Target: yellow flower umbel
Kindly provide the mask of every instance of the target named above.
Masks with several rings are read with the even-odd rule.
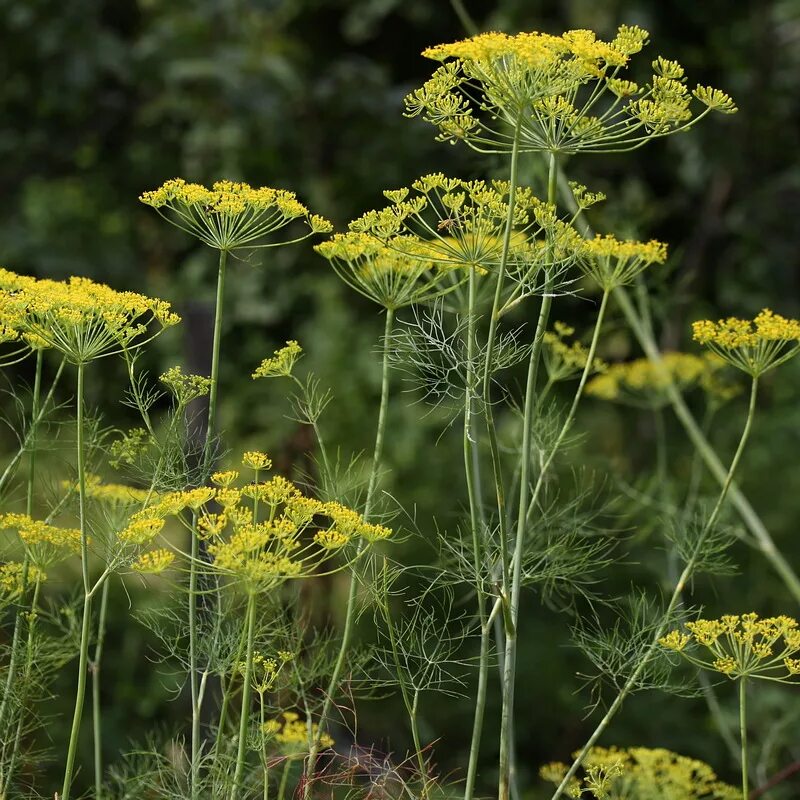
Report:
[[[653,76],[643,87],[623,77],[630,58],[646,45],[650,34],[637,26],[622,25],[613,41],[601,41],[589,30],[571,30],[558,37],[540,32],[520,33],[513,36],[495,32],[483,33],[463,41],[428,48],[422,55],[443,63],[426,83],[406,97],[406,116],[419,116],[439,129],[438,140],[453,142],[462,141],[480,152],[509,152],[516,146],[520,152],[578,153],[583,152],[616,152],[637,149],[649,140],[687,129],[712,110],[733,114],[737,109],[731,98],[719,90],[701,86],[689,92],[683,69],[678,63],[659,57],[652,62]],[[693,117],[692,97],[703,107],[700,114]]]
[[[195,399],[205,396],[209,393],[211,385],[211,379],[202,376],[191,374],[185,374],[180,366],[174,366],[159,376],[160,382],[165,385],[175,399],[180,408],[184,408]]]
[[[343,234],[336,234],[329,240],[318,245],[313,248],[331,264],[339,277],[349,286],[362,295],[387,309],[395,310],[410,305],[424,302],[446,292],[448,288],[442,288],[442,280],[446,274],[446,265],[440,265],[422,255],[424,251],[415,240],[395,237],[389,245],[366,233],[353,231]]]
[[[255,188],[245,183],[226,181],[216,181],[211,189],[178,178],[167,181],[156,190],[142,193],[140,201],[156,209],[166,220],[215,249],[228,252],[241,248],[265,248],[287,243],[268,239],[271,235],[295,220],[301,221],[306,227],[306,233],[290,241],[300,241],[315,233],[330,232],[332,225],[320,216],[311,214],[292,192],[265,187]]]
[[[296,712],[284,712],[281,717],[267,721],[261,726],[261,732],[278,746],[283,754],[290,757],[299,755],[303,756],[308,752],[309,726],[307,721],[301,719]],[[332,747],[334,743],[333,739],[327,734],[323,733],[320,738],[320,746],[324,749]],[[316,723],[311,723],[311,739],[318,735],[318,727]]]
[[[755,613],[740,615],[727,615],[715,620],[700,619],[685,624],[685,631],[673,630],[659,641],[662,647],[677,653],[696,666],[721,673],[731,679],[754,678],[786,683],[800,680],[800,630],[795,619],[785,616],[761,618]]]
[[[800,321],[785,318],[765,308],[751,321],[731,317],[717,322],[702,320],[693,323],[693,339],[702,345],[707,346],[720,357],[732,365],[755,378],[795,356],[800,350]]]
[[[596,376],[587,384],[586,393],[597,398],[650,408],[658,408],[670,402],[666,390],[672,384],[681,391],[686,391],[696,386],[702,386],[711,398],[721,401],[730,397],[736,388],[721,379],[718,372],[725,364],[714,356],[701,357],[691,354],[676,352],[665,352],[659,364],[645,358],[611,365],[601,374]]]
[[[28,276],[22,276],[0,267],[0,349],[0,366],[10,366],[24,359],[31,351],[36,343],[42,347],[45,343],[22,339],[22,335],[24,331],[25,309],[24,303],[19,303],[19,295],[28,289],[36,285],[36,279]]]
[[[597,282],[604,291],[609,291],[632,282],[634,278],[652,264],[664,264],[667,256],[667,245],[654,240],[648,242],[626,241],[618,240],[612,235],[598,235],[593,239],[587,240],[584,245],[583,256],[579,263],[583,271]]]
[[[388,247],[423,259],[441,268],[475,268],[479,273],[496,269],[503,263],[504,239],[509,213],[510,183],[503,181],[465,181],[435,173],[420,177],[410,187],[384,192],[392,204],[380,210],[371,210],[350,224],[351,231],[375,237]],[[539,269],[549,267],[551,291],[554,278],[576,262],[584,247],[584,241],[575,229],[557,218],[554,207],[541,201],[527,188],[517,188],[514,193],[506,266],[510,275],[522,288],[523,294],[533,293]]]
[[[392,533],[387,527],[366,522],[360,514],[337,503],[325,503],[306,496],[293,484],[280,476],[238,485],[238,472],[231,470],[213,475],[215,487],[163,494],[147,512],[147,518],[159,519],[170,514],[179,517],[181,510],[189,508],[198,515],[198,535],[206,541],[209,561],[202,560],[198,567],[228,578],[235,585],[240,585],[249,593],[269,590],[289,579],[306,577],[318,573],[321,564],[329,559],[332,553],[360,540],[368,544],[388,538]],[[329,568],[335,571],[344,568],[350,561],[349,555],[341,564]],[[128,533],[128,539],[135,536],[138,527]],[[261,454],[247,454],[246,461],[253,462],[252,456]],[[136,525],[146,526],[145,520],[136,520]]]
[[[572,779],[566,791],[567,796],[575,798],[587,797],[599,800],[736,800],[740,797],[737,789],[720,781],[710,767],[705,763],[662,748],[611,748],[593,747],[583,761],[584,777]],[[564,764],[556,762],[543,766],[539,773],[543,779],[558,785],[566,774],[568,767]]]
[[[296,340],[289,340],[284,347],[276,351],[271,357],[265,358],[251,376],[253,379],[279,377],[290,377],[296,361],[302,356],[302,349]]]
[[[84,365],[95,359],[111,355],[130,352],[148,343],[166,329],[178,323],[181,319],[171,311],[169,303],[132,292],[120,292],[82,277],[72,277],[66,282],[27,279],[18,289],[0,288],[0,306],[16,313],[15,324],[19,338],[35,347],[50,347],[61,353],[73,364]]]

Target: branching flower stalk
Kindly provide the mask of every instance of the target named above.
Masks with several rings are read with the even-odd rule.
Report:
[[[45,417],[66,364],[66,360],[62,358],[46,396],[37,406],[39,411],[32,416],[20,446],[8,462],[0,478],[0,493],[5,488],[6,484],[13,474],[19,462],[27,451],[32,453],[37,430]],[[37,353],[37,362],[39,357],[40,349]],[[37,363],[37,372],[39,368]]]
[[[746,419],[738,445],[725,477],[720,493],[712,512],[698,536],[692,555],[688,559],[675,586],[662,618],[662,622],[658,627],[650,644],[638,664],[614,699],[608,710],[576,757],[563,779],[552,796],[551,800],[556,800],[563,795],[587,755],[614,718],[628,696],[636,687],[640,676],[657,650],[660,640],[666,631],[670,618],[678,603],[685,587],[691,578],[698,558],[709,534],[718,520],[749,437],[755,413],[758,388],[758,376],[752,376],[750,396]]]
[[[700,669],[713,671],[721,674],[737,684],[741,752],[742,800],[749,798],[746,692],[748,679],[762,680],[785,684],[796,683],[800,674],[800,633],[797,620],[786,616],[761,618],[753,612],[741,615],[724,615],[718,619],[696,619],[685,624],[686,631],[674,630],[659,640],[659,644],[666,650],[675,652]],[[696,653],[697,647],[701,648],[701,656]]]
[[[330,231],[332,225],[321,217],[313,214],[297,200],[293,193],[266,187],[254,188],[245,183],[218,181],[210,188],[174,178],[155,190],[144,193],[139,200],[153,208],[169,222],[219,252],[219,257],[211,364],[211,382],[205,440],[202,455],[203,474],[209,474],[213,460],[213,444],[216,433],[220,351],[226,270],[228,254],[242,248],[266,248],[301,241],[312,234]],[[197,656],[197,568],[200,552],[196,526],[197,518],[194,514],[191,532],[191,555],[188,596],[190,698],[192,709],[191,742],[191,797],[197,798],[199,779],[201,740],[200,726],[201,702]],[[294,220],[302,220],[307,228],[306,233],[288,242],[270,242],[268,238]]]
[[[509,706],[508,717],[513,721],[513,704],[515,680],[516,654],[516,629],[518,622],[519,604],[521,589],[521,575],[524,539],[530,518],[537,502],[551,464],[560,448],[564,438],[571,427],[588,378],[592,371],[597,347],[609,299],[609,291],[605,289],[601,300],[593,333],[579,385],[565,420],[551,448],[543,462],[536,482],[528,500],[528,492],[524,488],[527,484],[527,475],[523,467],[525,483],[521,484],[517,536],[512,561],[512,591],[510,609],[513,635],[506,634],[506,646],[503,681],[504,689],[504,722],[506,718],[506,702]],[[523,451],[523,466],[526,452]],[[509,732],[513,722],[509,722]]]
[[[800,579],[775,544],[770,533],[757,513],[739,487],[734,482],[729,489],[730,500],[745,525],[756,540],[761,551],[768,560],[798,603],[800,603]],[[712,475],[722,487],[725,482],[727,471],[705,433],[687,405],[678,387],[668,378],[663,388],[674,411],[683,426],[695,449]],[[645,354],[656,367],[661,367],[664,357],[646,317],[638,311],[625,286],[617,286],[613,292],[615,300]],[[578,213],[579,209],[572,191],[562,171],[559,171],[558,181],[559,193],[566,204]],[[584,222],[583,227],[586,235],[592,235],[591,227]]]
[[[744,523],[756,540],[760,549],[796,600],[800,604],[800,578],[777,547],[768,529],[739,487],[735,483],[729,487],[731,502]],[[708,440],[677,387],[670,381],[664,389],[675,412],[690,439],[709,471],[720,484],[724,485],[727,473],[715,450]],[[656,365],[661,364],[663,357],[653,333],[639,315],[625,287],[618,287],[614,292],[614,297],[646,355]]]

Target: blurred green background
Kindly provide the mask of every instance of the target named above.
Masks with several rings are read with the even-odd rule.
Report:
[[[430,126],[402,117],[402,96],[427,78],[433,65],[418,54],[425,46],[466,36],[463,20],[447,0],[128,0],[0,1],[0,264],[15,271],[56,278],[77,274],[171,300],[185,320],[146,357],[155,374],[175,362],[206,374],[216,267],[213,253],[167,225],[136,197],[175,175],[206,183],[221,177],[296,190],[301,200],[343,229],[349,219],[382,203],[381,190],[407,184],[419,174],[435,170],[467,177],[503,176],[503,165],[462,148],[436,143]],[[600,229],[668,241],[672,254],[667,276],[654,287],[654,306],[664,348],[686,347],[688,323],[701,315],[753,314],[765,305],[791,317],[800,315],[800,163],[797,156],[800,125],[800,2],[796,0],[641,0],[492,0],[463,0],[480,29],[560,31],[586,27],[610,37],[620,23],[639,24],[651,32],[650,58],[660,53],[685,65],[690,82],[710,83],[732,94],[741,111],[631,154],[578,159],[564,165],[569,176],[610,197],[593,219]],[[266,448],[283,471],[307,467],[308,433],[288,419],[282,388],[249,380],[254,366],[288,338],[298,338],[307,354],[302,363],[335,392],[322,426],[345,457],[370,447],[380,378],[376,351],[383,322],[376,308],[342,286],[308,242],[232,265],[223,346],[221,419],[231,449]],[[543,761],[566,758],[592,728],[579,676],[586,663],[569,645],[569,620],[529,596],[526,608],[517,744],[520,774],[529,780]],[[460,439],[445,410],[431,413],[409,391],[392,410],[386,488],[415,513],[422,535],[452,524],[463,505]],[[800,393],[797,361],[765,386],[761,414],[743,472],[743,487],[790,561],[800,569]],[[119,625],[109,636],[107,752],[110,758],[153,723],[165,724],[182,714],[150,667],[135,662],[148,648],[147,632]],[[703,703],[647,693],[630,701],[606,742],[667,746],[709,761],[728,778],[736,769],[711,730]],[[602,473],[614,464],[631,480],[652,467],[652,430],[645,416],[587,400],[580,420],[587,434],[578,455]],[[698,585],[698,599],[724,611],[797,612],[763,560],[743,546],[733,549],[740,575]],[[471,717],[470,705],[431,698],[424,735],[438,740],[436,764],[442,773],[463,771]],[[136,423],[120,402],[122,377],[111,368],[90,382],[90,403],[102,407],[110,426]],[[361,717],[360,737],[386,751],[403,752],[409,737],[403,723],[387,731],[384,705]],[[764,691],[759,732],[799,709],[798,689],[788,689],[774,698]],[[714,432],[715,443],[727,454],[741,426],[742,402],[727,407]],[[494,785],[496,698],[493,694],[487,728],[483,790]],[[640,352],[617,318],[605,357],[637,357]],[[793,717],[794,745],[765,757],[764,773],[800,755],[800,721]],[[567,298],[555,313],[581,328],[590,320],[587,303]],[[667,412],[671,453],[679,464],[688,454],[680,428]],[[432,558],[414,539],[401,551],[408,562]],[[542,169],[533,159],[525,164],[526,178],[541,188]],[[631,569],[610,579],[610,591],[626,591]],[[129,600],[116,590],[114,613],[122,620]],[[658,591],[658,577],[642,568],[637,578]],[[30,377],[21,369],[6,380],[22,382]]]

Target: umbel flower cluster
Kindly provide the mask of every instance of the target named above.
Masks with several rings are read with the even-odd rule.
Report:
[[[671,385],[684,392],[699,386],[718,402],[729,399],[740,391],[739,386],[726,380],[721,373],[727,364],[714,354],[699,356],[691,353],[665,352],[658,363],[646,358],[625,362],[615,363],[589,381],[586,388],[587,394],[603,399],[650,407],[658,407],[668,402],[666,390]]]
[[[301,220],[306,225],[306,233],[291,241],[299,241],[315,233],[325,233],[332,230],[331,224],[320,216],[313,214],[289,191],[264,187],[255,188],[244,182],[218,181],[209,188],[177,178],[166,182],[156,190],[145,192],[140,197],[141,202],[154,208],[169,222],[196,237],[210,247],[222,251],[229,251],[244,247],[270,247],[287,242],[268,242],[268,237],[294,220]]]
[[[256,480],[242,483],[236,470],[215,473],[212,477],[213,486],[165,493],[143,513],[149,519],[162,520],[167,517],[176,517],[191,528],[181,512],[189,510],[197,517],[196,534],[205,542],[209,559],[197,565],[242,586],[248,591],[264,591],[277,585],[287,579],[319,574],[320,566],[336,551],[341,551],[349,544],[361,540],[369,544],[389,538],[392,532],[386,526],[367,522],[361,515],[337,502],[323,502],[305,495],[291,482],[278,475],[264,482],[257,479],[260,472],[272,466],[268,455],[250,450],[242,459],[243,464],[255,472]],[[340,569],[350,563],[346,560],[335,568]]]
[[[752,321],[732,317],[716,322],[709,320],[701,320],[693,323],[693,337],[695,341],[712,349],[718,356],[739,369],[753,376],[758,376],[790,359],[800,351],[800,321],[785,318],[765,308]]]
[[[539,199],[530,188],[516,187],[512,195],[509,181],[465,181],[435,173],[422,176],[409,187],[383,192],[392,204],[378,210],[372,210],[350,223],[350,234],[336,236],[330,241],[317,246],[317,251],[332,261],[339,272],[346,271],[346,280],[372,299],[385,298],[388,292],[375,290],[375,270],[364,271],[376,254],[383,259],[380,277],[384,285],[389,281],[384,272],[394,270],[393,281],[404,286],[403,304],[411,299],[419,303],[418,293],[428,294],[435,280],[435,270],[475,269],[480,275],[505,269],[518,286],[509,303],[543,288],[536,283],[540,272],[547,270],[549,291],[555,290],[557,276],[567,285],[575,278],[565,277],[573,266],[608,291],[628,283],[649,266],[666,262],[667,246],[654,240],[648,242],[622,241],[609,234],[586,240],[571,224],[559,218],[554,206]],[[409,271],[407,264],[414,259],[422,260],[422,265]],[[577,187],[585,202],[585,187]],[[396,255],[393,260],[385,257],[392,250]],[[594,194],[592,203],[601,198]]]
[[[31,349],[55,349],[73,364],[85,364],[95,359],[136,349],[150,341],[164,330],[177,324],[181,320],[171,309],[168,302],[132,292],[121,292],[83,277],[72,277],[67,281],[39,280],[2,269],[0,273],[0,328],[4,340],[19,343]]]
[[[787,683],[800,678],[800,629],[796,620],[786,616],[760,618],[755,612],[742,615],[726,615],[718,619],[699,619],[685,624],[686,631],[673,630],[661,639],[660,643],[664,648],[678,653],[696,666],[721,673],[732,679],[755,678]]]
[[[740,795],[737,789],[720,781],[710,767],[705,763],[662,748],[651,749],[642,747],[620,748],[593,747],[583,761],[584,778],[572,778],[566,791],[567,796],[575,798],[589,797],[598,800],[739,800]],[[567,771],[566,764],[556,762],[544,766],[540,771],[541,777],[556,784],[560,783]]]
[[[395,310],[412,304],[425,302],[446,290],[440,288],[447,271],[447,264],[435,261],[427,257],[425,247],[411,237],[395,237],[389,246],[370,234],[354,231],[341,234],[336,234],[327,241],[315,246],[315,251],[328,260],[342,280],[356,291],[384,308]]]
[[[493,32],[424,50],[423,55],[442,64],[423,86],[406,96],[406,115],[419,116],[438,128],[440,141],[463,141],[475,149],[486,152],[547,152],[557,154],[624,151],[637,148],[650,139],[687,129],[712,110],[731,114],[737,109],[730,97],[720,90],[698,85],[691,93],[687,87],[684,70],[679,63],[658,56],[652,63],[652,78],[641,86],[623,76],[631,58],[648,43],[649,33],[638,26],[622,25],[613,41],[601,41],[589,30],[572,30],[558,36],[537,32],[509,35]],[[693,98],[703,109],[696,116],[692,109]]]

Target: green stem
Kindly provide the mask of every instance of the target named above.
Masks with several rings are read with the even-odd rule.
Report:
[[[88,534],[86,522],[86,496],[84,450],[84,375],[85,365],[81,363],[77,365],[77,461],[79,496],[79,517],[81,537],[81,564],[84,593],[84,598],[79,655],[78,676],[75,705],[66,762],[62,792],[60,800],[69,800],[85,695],[91,620],[92,598],[89,575],[89,563]]]
[[[762,552],[778,574],[796,601],[800,604],[800,579],[778,549],[764,523],[740,489],[734,483],[729,492],[731,502],[747,528],[757,541]],[[726,472],[722,463],[684,401],[680,390],[670,381],[666,387],[668,398],[695,448],[700,454],[708,469],[720,485],[724,484]],[[656,365],[662,364],[662,355],[652,330],[648,328],[638,315],[625,287],[618,287],[613,293],[646,356]],[[565,175],[559,171],[558,186],[561,196],[574,212],[578,209]],[[584,221],[582,235],[589,237],[593,235],[591,227]]]
[[[209,469],[212,458],[211,447],[216,431],[219,389],[219,368],[225,283],[227,259],[228,254],[226,250],[220,250],[217,282],[212,350],[212,355],[208,412],[206,432],[203,454],[203,462],[205,470]]]
[[[89,668],[92,676],[92,700],[93,722],[94,756],[95,800],[102,800],[102,783],[103,773],[102,750],[101,705],[100,690],[101,686],[100,669],[106,630],[106,619],[110,581],[104,581],[101,595],[97,635],[94,656]]]
[[[524,404],[519,487],[519,503],[514,551],[510,576],[504,568],[503,582],[507,597],[510,579],[510,607],[507,614],[512,624],[506,625],[505,654],[502,682],[502,707],[499,751],[499,800],[508,800],[512,775],[512,759],[513,715],[517,645],[517,631],[518,611],[521,589],[522,552],[528,516],[527,511],[530,488],[529,473],[534,420],[537,403],[536,386],[543,342],[552,303],[550,277],[547,273],[544,293],[541,300],[540,311],[529,360]],[[556,158],[551,153],[548,177],[548,203],[555,203]],[[601,323],[607,298],[604,293],[599,318]],[[592,346],[596,346],[600,323],[595,328]],[[593,353],[591,349],[586,363],[589,369]],[[538,479],[541,485],[546,467],[545,465]],[[503,555],[504,563],[508,563],[508,555]],[[505,539],[501,544],[505,552],[506,544]],[[504,517],[504,508],[500,512]]]
[[[227,713],[230,703],[234,678],[232,673],[226,684],[223,677],[222,684],[222,699],[217,728],[217,732],[214,747],[215,758],[219,756],[220,749],[224,733],[224,729],[227,718]],[[246,629],[243,629],[232,664],[235,666],[241,661],[242,652],[246,644],[247,634]]]
[[[749,794],[748,766],[747,749],[746,706],[746,678],[742,676],[739,680],[739,713],[741,748],[742,793],[743,800],[748,800]]]
[[[262,747],[261,757],[262,761],[263,800],[268,800],[269,794],[269,774],[268,761],[267,740],[264,736]],[[266,719],[265,714],[264,696],[263,692],[259,692],[259,705],[260,725],[262,732],[265,728]]]
[[[661,622],[639,663],[624,685],[576,758],[550,800],[556,800],[561,797],[573,777],[591,749],[611,722],[632,690],[636,687],[639,677],[656,651],[659,639],[663,636],[681,597],[683,591],[693,573],[698,558],[708,535],[716,522],[725,501],[731,489],[733,478],[749,437],[754,416],[757,396],[758,379],[754,377],[752,383],[747,418],[737,449],[727,472],[717,501],[712,513],[698,537],[695,548],[677,582]]]
[[[511,238],[518,173],[519,135],[522,118],[520,115],[516,125],[511,153],[508,206],[503,238],[502,249],[488,331],[482,383],[483,407],[489,441],[498,514],[502,568],[503,590],[507,589],[505,584],[508,574],[508,567],[506,559],[508,537],[505,510],[505,495],[499,444],[494,420],[491,393],[497,331]]]
[[[386,314],[383,347],[381,393],[378,419],[372,465],[363,517],[368,520],[372,512],[375,499],[375,495],[382,456],[385,434],[389,394],[389,363],[390,341],[394,323],[394,309],[387,309]]]
[[[463,437],[464,464],[468,495],[476,587],[477,611],[481,629],[481,639],[478,672],[478,683],[467,773],[463,800],[472,800],[475,786],[488,683],[490,630],[486,618],[486,599],[481,582],[482,565],[483,561],[481,537],[483,531],[480,518],[481,499],[478,492],[476,471],[477,451],[475,416],[473,397],[475,390],[475,374],[474,370],[476,323],[476,271],[474,265],[470,265],[467,322],[467,348]]]
[[[29,517],[32,515],[36,460],[36,427],[40,414],[40,403],[43,357],[43,350],[37,350],[35,375],[32,403],[30,441],[28,445],[30,449],[26,504],[26,513]]]
[[[342,637],[336,661],[327,688],[317,727],[317,731],[310,748],[305,770],[305,777],[303,799],[307,800],[311,797],[312,779],[315,771],[321,738],[326,731],[328,719],[336,692],[345,663],[354,625],[356,608],[357,580],[353,571],[351,571]],[[389,355],[390,339],[394,322],[394,310],[387,307],[383,345],[381,394],[372,464],[363,516],[368,519],[372,511],[382,456],[386,425],[389,400]],[[358,544],[358,555],[363,547],[363,540]]]
[[[199,549],[199,540],[197,534],[197,514],[194,513],[191,529],[191,556],[189,570],[188,612],[189,624],[189,671],[192,714],[191,736],[190,791],[192,800],[198,799],[201,741],[201,705],[197,658],[198,651],[197,640],[197,597]],[[219,390],[219,369],[226,269],[228,254],[226,250],[220,250],[216,293],[208,411],[205,438],[202,457],[203,472],[208,475],[212,462],[212,444],[216,433]]]
[[[198,580],[197,563],[199,556],[199,539],[197,533],[197,513],[193,512],[191,531],[191,554],[189,574],[188,601],[189,633],[189,672],[192,716],[191,733],[190,792],[192,800],[197,800],[199,785],[200,753],[200,713],[197,656],[197,584]]]
[[[800,604],[800,579],[778,549],[764,523],[740,489],[734,484],[729,487],[731,502],[747,528],[756,539],[762,552],[783,581],[795,600]],[[699,452],[709,471],[720,484],[724,485],[726,478],[725,468],[687,406],[679,389],[671,382],[664,387],[673,408],[694,446]],[[653,333],[644,325],[624,288],[615,289],[615,298],[647,357],[656,365],[662,363],[662,357]]]
[[[247,639],[245,662],[245,672],[243,680],[240,723],[236,764],[230,800],[237,800],[244,770],[246,754],[247,738],[250,712],[251,682],[255,633],[256,601],[255,592],[249,591],[246,615]]]
[[[288,782],[288,780],[290,769],[291,761],[288,757],[284,766],[278,791],[278,796],[277,800],[285,800],[285,793]]]

